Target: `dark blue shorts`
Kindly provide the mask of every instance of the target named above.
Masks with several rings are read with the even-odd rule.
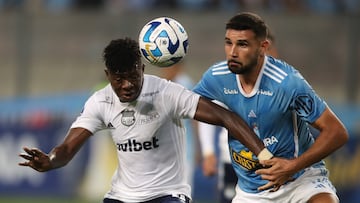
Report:
[[[151,200],[143,202],[141,203],[191,203],[191,199],[184,195],[167,195],[162,197],[161,197]],[[113,199],[105,198],[103,201],[103,203],[125,203],[123,202],[122,201]]]

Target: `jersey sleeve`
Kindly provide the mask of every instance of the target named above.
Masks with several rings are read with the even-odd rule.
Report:
[[[93,133],[101,129],[103,129],[104,125],[102,119],[99,109],[98,103],[96,99],[96,93],[93,95],[87,100],[81,113],[72,124],[70,128],[84,128],[88,130]]]
[[[198,124],[199,138],[202,155],[204,157],[210,154],[215,154],[215,143],[214,145],[215,139],[215,135],[216,127],[215,125],[207,124],[208,123],[199,122]]]
[[[325,101],[318,96],[310,85],[303,77],[298,71],[295,71],[289,81],[288,88],[286,88],[290,97],[289,102],[290,100],[290,108],[295,111],[298,116],[307,122],[312,123],[319,118],[326,108],[327,105]]]
[[[209,68],[203,75],[201,79],[195,86],[193,89],[194,92],[208,99],[213,100],[218,100],[219,98],[218,96],[217,98],[216,92],[217,88],[215,84],[217,84],[212,75],[212,72]]]
[[[172,113],[174,117],[181,118],[194,118],[196,111],[200,95],[196,94],[193,92],[187,89],[181,85],[173,82],[168,82],[168,84],[165,90],[166,92],[165,96],[163,99],[163,103]]]

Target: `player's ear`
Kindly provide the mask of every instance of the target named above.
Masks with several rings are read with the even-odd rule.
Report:
[[[110,75],[108,74],[110,74],[108,69],[104,69],[105,74],[108,79]]]
[[[268,49],[270,45],[270,41],[266,39],[260,42],[261,54],[261,55],[265,55],[265,54]]]

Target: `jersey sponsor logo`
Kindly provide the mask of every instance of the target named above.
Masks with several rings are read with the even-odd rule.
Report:
[[[263,139],[263,144],[264,142],[265,147],[269,146],[275,143],[278,143],[278,141],[276,137],[275,136],[271,136],[271,137]]]
[[[117,148],[119,151],[128,152],[136,152],[144,150],[150,150],[156,148],[160,147],[159,146],[158,141],[160,140],[155,136],[151,139],[153,140],[148,141],[140,142],[135,139],[129,139],[127,142],[123,143],[117,143]]]
[[[267,96],[273,96],[273,92],[272,91],[260,89],[260,90],[257,91],[257,94],[259,94]]]
[[[154,95],[159,94],[159,91],[157,90],[158,91],[150,92],[142,94],[143,97],[153,96]]]
[[[223,91],[224,89],[224,94],[239,94],[239,91],[235,89],[230,89],[224,88]]]
[[[248,151],[242,150],[238,153],[233,150],[231,150],[231,154],[233,161],[239,165],[243,168],[250,171],[259,169],[260,167],[258,160],[254,160],[253,157],[253,153],[250,151]]]
[[[160,116],[158,112],[151,112],[147,115],[144,115],[140,117],[138,124],[141,125],[149,123],[159,118],[160,118]]]
[[[134,117],[135,112],[134,110],[126,109],[121,112],[122,116],[121,119],[121,123],[126,126],[130,126],[134,124],[135,122],[135,115]]]

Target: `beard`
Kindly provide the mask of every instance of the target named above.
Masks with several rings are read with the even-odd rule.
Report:
[[[253,70],[255,69],[258,64],[259,52],[251,57],[249,57],[249,59],[248,63],[245,64],[245,63],[238,61],[235,59],[229,59],[227,62],[229,68],[232,73],[237,74],[245,74],[249,73]]]

